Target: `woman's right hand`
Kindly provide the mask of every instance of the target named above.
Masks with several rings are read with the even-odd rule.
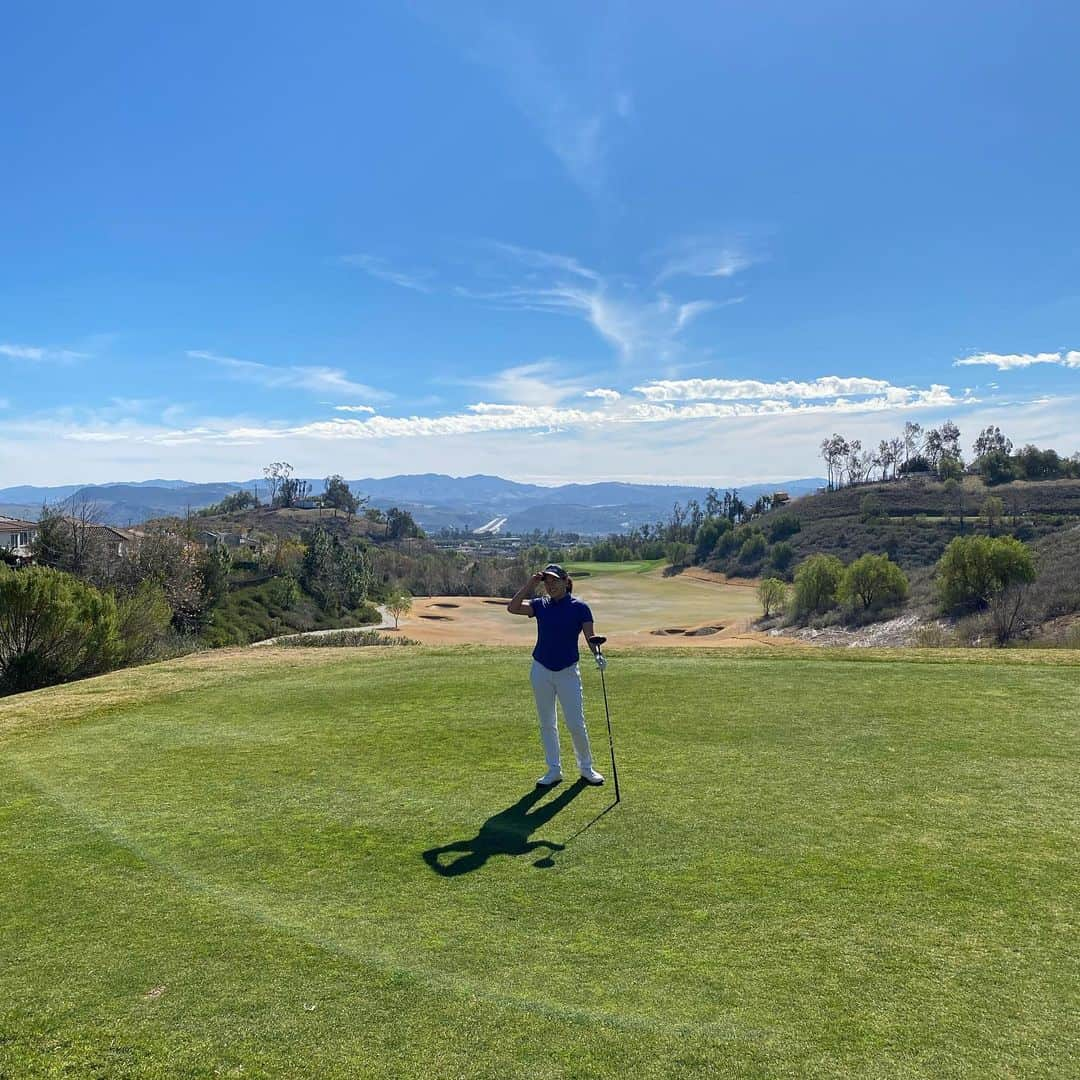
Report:
[[[544,575],[542,571],[538,571],[532,575],[530,579],[531,583],[535,585],[540,584],[543,580]]]

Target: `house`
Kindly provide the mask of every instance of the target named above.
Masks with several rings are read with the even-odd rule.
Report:
[[[38,527],[36,523],[30,522],[24,520],[0,516],[0,549],[10,553],[13,558],[29,560],[32,556],[32,545],[38,534]]]
[[[131,554],[139,539],[138,535],[133,531],[102,524],[91,524],[85,526],[89,535],[102,545],[108,554],[115,558],[121,558]]]
[[[785,505],[790,501],[790,496],[788,492],[782,491],[776,491],[772,497],[772,504],[773,508]]]

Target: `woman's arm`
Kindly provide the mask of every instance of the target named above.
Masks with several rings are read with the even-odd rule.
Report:
[[[532,616],[531,602],[526,598],[543,579],[542,573],[537,572],[521,587],[507,605],[507,609],[511,614]]]
[[[590,621],[582,624],[581,632],[585,637],[587,643],[594,656],[596,655],[599,647],[592,644],[590,639],[595,636],[594,623]]]

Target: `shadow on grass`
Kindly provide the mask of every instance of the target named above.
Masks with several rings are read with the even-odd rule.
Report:
[[[548,802],[536,806],[547,792],[538,788],[531,791],[509,807],[495,814],[484,822],[476,836],[470,839],[457,841],[425,851],[422,857],[429,867],[440,875],[449,877],[462,875],[479,869],[494,855],[518,856],[531,854],[543,847],[549,853],[533,864],[544,869],[554,865],[550,855],[563,849],[565,845],[542,840],[529,840],[530,835],[553,818],[588,786],[584,781],[577,781]],[[460,856],[449,861],[443,857],[456,854]]]

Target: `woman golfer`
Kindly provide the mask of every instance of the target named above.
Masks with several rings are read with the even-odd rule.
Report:
[[[506,606],[510,613],[535,618],[537,625],[537,643],[533,653],[531,676],[547,770],[536,785],[543,788],[553,787],[562,780],[560,749],[556,712],[556,697],[561,705],[565,723],[570,730],[580,775],[590,785],[603,785],[604,777],[593,768],[591,750],[583,712],[582,687],[579,668],[578,635],[584,632],[587,642],[594,634],[592,613],[587,604],[572,595],[572,580],[560,565],[550,564],[529,579]],[[542,582],[548,595],[530,599],[526,598]],[[604,660],[590,643],[598,664],[605,664]]]

